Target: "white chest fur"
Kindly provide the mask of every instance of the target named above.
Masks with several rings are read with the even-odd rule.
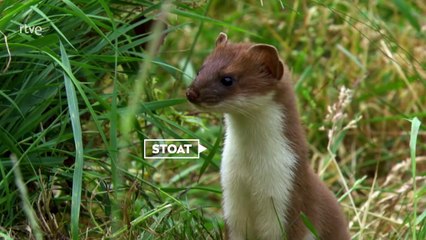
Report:
[[[249,99],[258,103],[262,101],[268,104],[263,104],[254,112],[249,115],[233,113],[225,114],[226,136],[221,169],[221,181],[223,189],[223,206],[225,218],[228,225],[231,240],[240,239],[284,239],[284,235],[286,221],[285,214],[288,207],[292,190],[296,157],[291,148],[291,143],[283,134],[285,116],[281,106],[275,103],[271,96],[260,99]]]

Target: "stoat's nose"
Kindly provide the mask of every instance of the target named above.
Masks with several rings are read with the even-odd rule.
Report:
[[[192,103],[196,103],[199,102],[199,96],[200,96],[199,92],[190,87],[190,88],[187,89],[186,94],[187,99]]]

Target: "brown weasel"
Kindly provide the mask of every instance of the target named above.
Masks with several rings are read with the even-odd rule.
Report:
[[[350,239],[347,224],[335,197],[321,181],[308,164],[308,149],[303,130],[296,107],[296,103],[288,69],[279,58],[277,50],[273,46],[262,44],[240,43],[229,43],[226,34],[221,33],[216,41],[216,48],[207,58],[186,94],[189,101],[204,110],[221,112],[225,114],[226,133],[221,168],[221,182],[223,190],[223,207],[228,239],[263,239],[267,240],[280,239],[315,239],[314,234],[310,232],[303,222],[301,213],[305,214],[315,228],[320,240],[341,240]]]

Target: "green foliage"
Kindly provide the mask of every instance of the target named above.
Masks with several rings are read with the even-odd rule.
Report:
[[[204,58],[211,50],[219,31],[227,32],[231,41],[263,42],[275,45],[292,71],[302,116],[311,148],[313,166],[339,198],[351,224],[351,232],[355,239],[423,239],[426,235],[425,193],[424,175],[426,148],[424,135],[426,110],[426,67],[424,19],[426,8],[422,1],[373,1],[354,3],[347,1],[169,1],[119,1],[111,0],[69,1],[47,0],[13,1],[5,0],[0,6],[0,238],[11,239],[39,238],[54,239],[64,238],[173,239],[221,239],[223,235],[223,222],[220,209],[220,188],[218,171],[222,136],[221,116],[196,112],[185,103],[184,92]],[[147,138],[198,138],[209,150],[198,160],[148,160],[143,158],[143,141]],[[352,99],[340,110],[344,117],[336,119],[328,107],[339,103],[339,90],[343,85],[353,90]],[[41,35],[20,31],[24,24],[30,27],[40,26],[43,30]],[[404,119],[412,119],[413,132],[409,135],[410,123]],[[167,34],[165,42],[160,46],[163,34]],[[161,21],[168,22],[165,30]],[[311,230],[315,230],[306,218]]]
[[[151,33],[136,34],[136,28],[160,16],[162,4],[141,1],[136,7],[131,2],[77,1],[53,1],[4,2],[8,6],[2,9],[0,26],[4,37],[1,46],[2,69],[0,131],[2,141],[0,145],[0,186],[0,226],[13,230],[11,235],[19,238],[30,234],[15,227],[26,222],[20,203],[22,197],[33,206],[45,237],[56,238],[69,235],[76,239],[88,234],[92,236],[137,236],[144,229],[154,224],[158,225],[185,212],[195,216],[199,210],[193,210],[163,190],[151,180],[155,166],[142,159],[140,143],[133,146],[121,164],[117,164],[120,141],[118,120],[128,109],[128,99],[138,74],[138,62],[148,59],[142,45],[152,39]],[[170,115],[180,125],[187,117],[170,108],[184,102],[183,98],[157,99],[162,93],[155,89],[155,78],[147,77],[151,80],[140,82],[150,87],[145,90],[150,97],[140,98],[130,127],[141,141],[151,133],[165,132],[176,137],[183,136],[182,130],[191,133],[185,126],[174,130],[159,117]],[[17,176],[12,171],[19,166],[22,170],[24,181],[30,190],[28,198],[19,196],[14,181]],[[180,76],[180,70],[159,59],[150,59],[155,69],[161,69],[173,76]],[[40,26],[44,29],[40,36],[19,31],[24,24],[30,27]],[[153,216],[163,212],[163,203],[172,201],[168,205],[174,209],[157,221]],[[201,235],[212,232],[212,225],[207,229],[193,228],[194,232]],[[133,219],[131,230],[121,231],[129,218]],[[194,218],[191,225],[204,226],[205,222],[200,225],[201,218]],[[161,31],[169,32],[178,30],[181,26],[177,25]],[[123,214],[122,203],[133,204]],[[17,163],[11,162],[11,153],[17,156]],[[87,222],[91,222],[88,229],[84,228]],[[142,185],[141,189],[128,188]],[[170,231],[168,227],[160,227],[165,231]],[[120,148],[128,148],[129,142]],[[66,223],[71,218],[71,225]]]

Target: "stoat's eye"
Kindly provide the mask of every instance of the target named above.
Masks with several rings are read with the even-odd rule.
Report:
[[[226,77],[222,77],[221,82],[223,85],[228,87],[233,85],[234,81],[234,78],[229,76],[224,76]]]

